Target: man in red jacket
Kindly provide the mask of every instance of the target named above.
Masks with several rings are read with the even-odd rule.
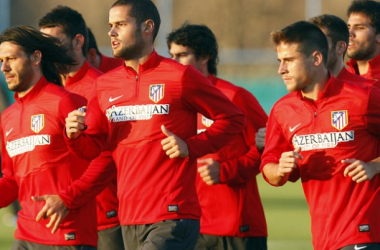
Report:
[[[356,0],[352,2],[347,11],[348,20],[347,24],[350,32],[350,38],[347,50],[347,54],[350,59],[347,63],[349,72],[359,75],[368,79],[373,79],[380,80],[380,20],[379,16],[380,10],[380,2],[369,0]]]
[[[266,143],[262,159],[261,170],[266,181],[275,186],[284,185],[296,170],[300,173],[303,189],[309,206],[314,248],[322,250],[337,249],[351,250],[356,249],[380,249],[380,218],[377,213],[380,202],[380,164],[378,159],[380,147],[380,89],[373,87],[367,87],[335,78],[327,69],[328,42],[322,31],[316,26],[308,22],[300,21],[272,33],[272,40],[275,46],[280,65],[278,71],[290,93],[279,100],[272,109],[268,121]]]
[[[15,102],[1,114],[2,168],[3,176],[0,180],[0,207],[6,207],[18,197],[22,209],[18,212],[17,227],[15,234],[15,241],[12,249],[96,249],[97,236],[95,202],[90,202],[68,215],[63,221],[56,234],[52,235],[49,228],[50,222],[45,219],[38,221],[34,220],[44,204],[32,202],[31,196],[47,193],[54,193],[67,187],[83,173],[85,166],[77,165],[76,158],[69,152],[62,134],[67,113],[86,104],[85,98],[67,91],[61,87],[60,70],[67,70],[66,64],[73,66],[75,62],[62,48],[58,39],[46,36],[33,28],[25,26],[20,26],[7,29],[0,35],[0,55],[1,69],[4,74],[9,89],[15,92]]]
[[[91,159],[98,156],[103,149],[110,149],[118,170],[118,179],[119,217],[122,228],[124,241],[126,249],[193,249],[199,236],[199,221],[201,213],[195,186],[196,172],[196,158],[218,150],[237,135],[244,128],[245,118],[241,111],[233,104],[199,72],[191,66],[184,66],[170,59],[162,57],[155,52],[153,44],[160,25],[160,17],[156,7],[151,0],[119,0],[111,6],[109,19],[111,43],[114,56],[124,60],[124,65],[99,77],[96,81],[89,103],[87,113],[72,111],[67,118],[66,132],[71,150],[84,158]],[[196,126],[197,112],[214,119],[214,124],[204,133],[196,135]],[[60,194],[61,199],[66,200],[73,196]],[[89,192],[92,185],[96,185],[97,180],[89,183]]]
[[[70,7],[64,6],[57,6],[47,13],[40,19],[38,24],[42,33],[48,34],[59,39],[61,43],[67,50],[67,54],[76,60],[77,64],[69,69],[67,73],[62,75],[64,86],[69,91],[83,96],[89,101],[91,91],[96,79],[103,73],[91,65],[86,59],[88,47],[88,29],[85,21],[80,13]],[[123,244],[118,216],[118,206],[116,180],[115,178],[97,197],[98,241],[98,250],[117,250],[123,248]],[[78,158],[78,165],[88,166],[90,163],[88,160]],[[101,160],[95,159],[91,164],[100,164]],[[66,204],[71,209],[77,208]],[[119,65],[123,63],[118,59]]]
[[[246,117],[246,125],[243,131],[216,153],[205,156],[198,160],[197,192],[202,210],[200,236],[195,249],[199,250],[214,249],[228,249],[232,250],[255,249],[262,250],[267,248],[267,230],[265,217],[258,190],[256,176],[259,172],[260,159],[261,155],[255,145],[255,134],[260,127],[265,126],[267,119],[266,114],[254,96],[246,90],[231,83],[216,77],[218,57],[218,46],[215,36],[207,26],[186,24],[167,35],[167,42],[171,56],[175,60],[184,65],[192,65],[200,71],[238,107],[242,110]],[[203,132],[213,124],[212,120],[198,113],[198,133]]]

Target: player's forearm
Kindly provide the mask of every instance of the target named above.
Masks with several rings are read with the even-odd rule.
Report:
[[[284,185],[287,181],[289,177],[289,173],[280,174],[279,169],[279,164],[273,163],[267,163],[263,168],[263,173],[267,182],[272,185],[276,186],[280,186]]]

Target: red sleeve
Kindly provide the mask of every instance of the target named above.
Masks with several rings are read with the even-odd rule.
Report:
[[[5,144],[3,139],[4,137],[2,126],[0,126],[1,140],[1,168],[3,176],[0,180],[0,208],[5,207],[9,205],[13,202],[18,198],[18,194],[19,188],[14,176],[13,169],[13,165],[11,160],[6,149]]]
[[[367,129],[372,133],[380,137],[380,89],[375,87],[369,87],[369,95],[367,108],[365,117]]]
[[[266,132],[265,142],[265,146],[263,154],[261,160],[262,160],[260,170],[262,173],[265,180],[267,181],[267,179],[263,172],[263,168],[266,164],[271,163],[278,164],[280,159],[283,152],[291,151],[295,150],[293,146],[289,144],[283,134],[281,126],[275,117],[275,106],[271,112],[269,116]],[[290,181],[296,181],[299,177],[299,172],[297,171],[293,176],[291,175]]]
[[[75,139],[69,139],[65,136],[67,144],[71,151],[73,153],[77,156],[84,159],[91,160],[97,157],[105,147],[106,142],[108,134],[108,122],[106,116],[102,112],[99,105],[97,94],[97,85],[95,82],[90,99],[88,103],[87,110],[85,118],[85,123],[88,127],[82,134],[79,138]]]
[[[260,172],[259,168],[261,160],[261,155],[256,148],[255,135],[260,128],[265,127],[268,118],[265,112],[257,100],[252,94],[242,88],[241,91],[238,91],[232,100],[235,105],[242,110],[246,118],[246,125],[243,133],[246,144],[249,148],[248,152],[238,158],[223,162],[220,167],[220,182],[228,185],[244,183],[252,178]]]
[[[240,110],[219,90],[213,86],[210,81],[193,67],[188,67],[185,72],[183,80],[183,97],[182,99],[185,106],[213,120],[214,122],[212,126],[204,132],[191,137],[186,140],[188,147],[190,157],[198,158],[210,153],[216,152],[221,148],[237,134],[241,132],[245,124],[245,118],[241,110]]]
[[[104,151],[101,155],[94,159],[90,164],[87,169],[81,177],[72,183],[69,187],[64,190],[60,191],[58,194],[69,209],[74,209],[78,208],[86,203],[92,199],[104,189],[108,185],[110,181],[116,179],[117,171],[113,160],[109,151]]]

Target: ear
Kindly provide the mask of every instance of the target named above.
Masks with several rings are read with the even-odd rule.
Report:
[[[40,65],[41,63],[42,55],[41,51],[37,50],[31,55],[31,57],[30,58],[33,65],[36,66]]]
[[[199,58],[199,62],[200,61],[202,65],[207,65],[210,58],[210,56],[203,56]]]
[[[346,51],[347,50],[347,46],[346,42],[342,41],[338,41],[335,48],[336,54],[339,55],[343,56],[343,55]]]
[[[80,34],[77,34],[72,41],[72,44],[73,48],[81,50],[83,46],[84,42],[84,36]]]
[[[323,63],[323,57],[321,53],[322,52],[316,51],[314,52],[313,52],[311,56],[312,56],[313,64],[314,66],[318,66]]]
[[[376,34],[375,39],[376,39],[376,43],[380,43],[380,34]]]
[[[146,21],[142,23],[141,28],[142,33],[151,34],[153,34],[154,28],[154,22],[150,19],[146,20]]]
[[[95,62],[97,55],[96,50],[94,48],[90,48],[87,53],[87,59],[90,63],[90,64]]]

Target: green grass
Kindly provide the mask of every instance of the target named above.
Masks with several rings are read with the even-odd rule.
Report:
[[[312,250],[310,226],[310,219],[308,207],[303,192],[302,187],[300,182],[294,183],[288,183],[281,187],[273,187],[264,181],[261,175],[257,176],[261,196],[267,221],[268,231],[268,250],[275,250],[289,249],[296,250]]]
[[[15,222],[13,216],[10,212],[10,208],[2,208],[4,209],[0,209],[0,250],[10,250],[13,243],[14,237],[13,235],[15,230]]]

